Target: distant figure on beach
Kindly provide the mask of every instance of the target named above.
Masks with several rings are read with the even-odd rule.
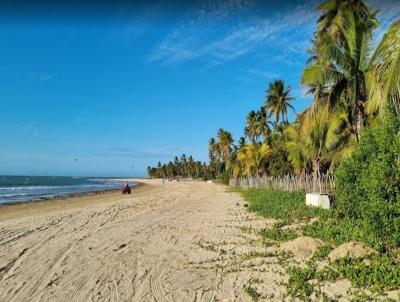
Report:
[[[124,185],[122,193],[125,194],[131,194],[131,189],[128,183],[129,182],[125,182],[125,187]]]

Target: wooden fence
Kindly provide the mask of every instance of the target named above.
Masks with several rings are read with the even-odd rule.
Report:
[[[318,177],[313,177],[313,175],[300,175],[298,176],[288,175],[281,178],[271,176],[255,177],[234,178],[230,178],[229,185],[233,187],[248,188],[270,188],[278,190],[287,191],[303,191],[307,192],[330,193],[335,193],[335,188],[334,179],[333,175],[322,175]]]

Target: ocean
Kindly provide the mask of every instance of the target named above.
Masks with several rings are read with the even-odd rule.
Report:
[[[17,203],[29,201],[55,198],[107,190],[114,189],[122,187],[123,184],[106,178],[82,177],[68,177],[36,176],[0,176],[0,204],[11,203]],[[130,185],[134,185],[134,183],[130,183]]]

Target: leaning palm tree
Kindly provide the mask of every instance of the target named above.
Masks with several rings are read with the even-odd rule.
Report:
[[[378,22],[374,13],[367,18],[361,18],[358,12],[345,6],[340,7],[335,18],[335,25],[342,38],[339,42],[326,33],[321,36],[317,48],[317,59],[310,63],[303,72],[302,85],[310,86],[322,85],[328,94],[327,100],[333,110],[340,103],[344,101],[349,111],[348,120],[352,126],[359,141],[366,119],[365,109],[367,101],[374,95],[385,95],[395,99],[400,96],[400,89],[398,73],[400,66],[400,47],[398,41],[400,30],[398,22],[393,23],[389,30],[371,57],[370,52],[374,29],[378,26]],[[380,107],[387,103],[387,99],[380,98]]]
[[[289,85],[287,88],[282,80],[276,80],[272,83],[270,83],[267,92],[264,107],[266,111],[270,111],[270,114],[274,115],[275,122],[275,126],[278,126],[281,116],[283,122],[287,122],[288,112],[291,108],[294,112],[294,107],[290,103],[294,98],[290,95],[291,89]]]

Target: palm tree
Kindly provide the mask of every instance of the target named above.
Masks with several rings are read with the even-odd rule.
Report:
[[[305,149],[306,151],[305,157],[312,161],[312,168],[314,176],[316,177],[320,176],[321,165],[326,156],[328,151],[327,142],[327,136],[329,127],[328,124],[322,121],[318,121],[312,130],[307,140]]]
[[[233,138],[231,133],[221,128],[220,128],[217,135],[218,137],[219,151],[220,149],[222,160],[226,163],[228,160],[232,151]]]
[[[305,145],[305,141],[304,137],[301,132],[301,127],[302,127],[301,123],[298,117],[295,122],[287,127],[284,132],[285,138],[286,143],[285,144],[288,155],[288,158],[292,165],[294,170],[295,174],[301,174],[305,170],[306,166],[305,151],[304,152]]]
[[[219,172],[220,166],[220,152],[219,145],[216,141],[215,138],[211,138],[209,141],[209,146],[208,144],[209,149],[209,153],[210,165],[213,176],[217,176],[215,175]]]
[[[280,80],[276,80],[272,83],[270,83],[267,91],[265,104],[264,107],[266,111],[270,111],[270,113],[274,115],[275,122],[275,126],[279,125],[280,117],[282,117],[282,121],[287,121],[288,111],[291,108],[294,112],[294,107],[290,103],[294,98],[290,94],[291,90],[290,86],[285,87],[284,81]]]
[[[319,42],[316,46],[317,59],[313,60],[305,69],[302,78],[302,84],[306,86],[322,86],[328,94],[327,101],[330,105],[332,110],[339,104],[345,101],[345,106],[349,112],[347,116],[348,121],[352,126],[358,142],[365,124],[365,108],[368,100],[378,100],[377,96],[387,96],[392,100],[400,97],[400,89],[398,72],[400,67],[400,48],[398,41],[400,30],[399,22],[394,22],[371,57],[370,52],[370,46],[372,42],[373,31],[377,26],[376,12],[370,12],[369,18],[362,18],[358,11],[341,5],[334,20],[334,24],[341,37],[339,42],[326,33],[319,38]],[[382,108],[387,102],[387,98],[380,97],[378,102]]]
[[[397,115],[399,115],[400,101],[400,19],[392,23],[392,24],[383,37],[370,61],[369,66],[370,73],[367,76],[368,89],[370,94],[369,103],[369,109],[374,108],[378,113],[382,113],[387,104],[391,104],[392,107]]]
[[[268,157],[270,153],[270,147],[265,143],[260,145],[254,144],[250,144],[245,146],[238,151],[237,158],[238,163],[243,176],[259,176],[263,174],[264,170],[264,164]]]
[[[272,123],[269,118],[269,116],[266,111],[264,107],[261,107],[259,111],[258,111],[256,115],[257,119],[258,133],[264,137],[264,142],[267,142],[271,133],[270,125],[272,125]]]
[[[252,142],[253,143],[257,143],[259,135],[260,135],[258,127],[257,115],[255,111],[253,110],[248,113],[246,120],[245,134]]]
[[[240,137],[238,143],[238,148],[239,150],[243,148],[246,144],[246,140],[245,137]]]
[[[317,22],[317,31],[316,33],[317,37],[323,36],[327,32],[331,37],[337,41],[341,40],[341,33],[335,25],[340,17],[339,11],[344,8],[352,10],[358,14],[362,18],[369,18],[373,13],[363,0],[327,0],[317,6],[317,10],[318,10],[322,13]]]

